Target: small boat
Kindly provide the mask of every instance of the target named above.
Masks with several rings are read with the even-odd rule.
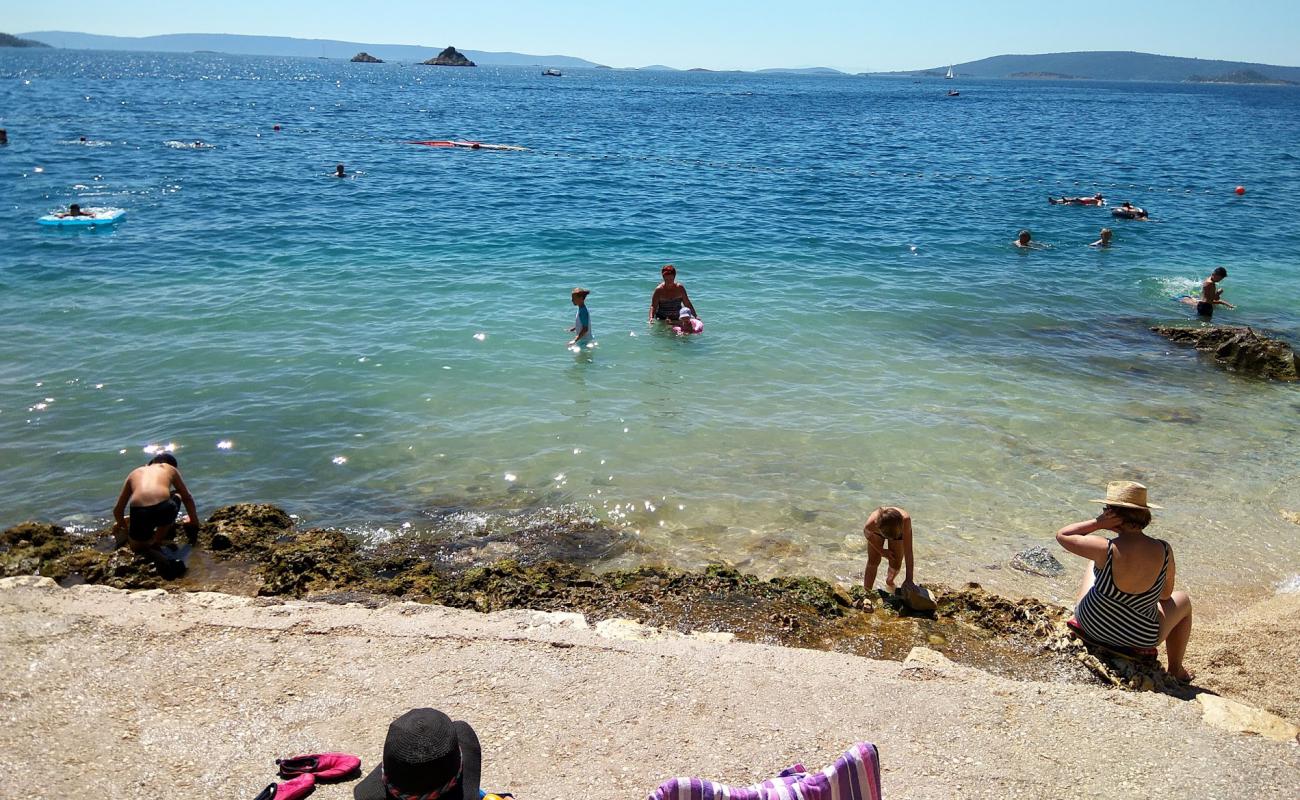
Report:
[[[543,76],[554,77],[562,77],[562,73],[560,70],[553,68],[546,68],[542,73]]]
[[[948,97],[956,97],[960,96],[960,92],[955,90],[950,90],[946,93]]]
[[[945,78],[950,80],[955,78],[952,65],[950,65],[947,71]]]

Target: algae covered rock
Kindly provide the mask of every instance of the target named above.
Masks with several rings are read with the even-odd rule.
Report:
[[[1291,346],[1284,342],[1257,332],[1248,327],[1211,326],[1207,327],[1153,326],[1151,330],[1177,343],[1190,345],[1201,351],[1212,353],[1218,365],[1238,373],[1282,381],[1296,381],[1300,375],[1300,362]]]
[[[324,591],[355,586],[361,582],[362,576],[357,566],[354,546],[344,534],[334,530],[317,529],[294,535],[289,540],[273,544],[254,569],[254,573],[262,580],[262,585],[258,591],[258,595],[287,595],[299,597],[313,591]]]
[[[222,507],[213,513],[206,524],[200,528],[200,541],[210,550],[221,553],[258,555],[267,552],[277,542],[285,539],[293,532],[294,522],[287,513],[275,506],[267,504],[249,504],[245,503]]]
[[[437,56],[421,63],[425,65],[444,66],[471,67],[477,66],[474,62],[470,60],[452,46],[448,46]]]
[[[73,548],[73,541],[64,528],[53,524],[34,522],[23,522],[0,533],[0,576],[7,577],[32,574],[46,575],[51,563],[67,554]]]

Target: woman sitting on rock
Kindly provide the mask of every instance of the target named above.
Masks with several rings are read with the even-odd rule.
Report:
[[[1098,518],[1068,525],[1056,532],[1057,542],[1070,552],[1091,560],[1084,574],[1076,604],[1076,622],[1086,640],[1115,648],[1154,649],[1161,641],[1166,643],[1168,672],[1178,680],[1189,681],[1194,676],[1182,665],[1192,627],[1191,602],[1186,592],[1175,592],[1175,559],[1167,542],[1149,537],[1143,531],[1151,523],[1153,505],[1148,504],[1146,487],[1135,482],[1119,481],[1108,484],[1105,500],[1091,501],[1104,504]],[[1089,535],[1100,531],[1114,531],[1115,538]]]

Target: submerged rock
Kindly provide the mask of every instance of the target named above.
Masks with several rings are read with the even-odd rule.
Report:
[[[351,58],[350,61],[356,63],[385,63],[380,59],[370,55],[363,51]]]
[[[474,62],[470,60],[452,46],[448,46],[437,56],[421,63],[425,65],[446,66],[471,67],[477,66]]]
[[[1174,326],[1153,326],[1151,330],[1177,343],[1191,345],[1201,351],[1213,353],[1217,364],[1239,373],[1282,381],[1296,381],[1300,375],[1300,362],[1291,346],[1284,342],[1256,332],[1248,327],[1213,326],[1193,328]]]
[[[1065,569],[1061,563],[1045,548],[1041,546],[1035,546],[1021,551],[1012,556],[1009,563],[1012,567],[1023,572],[1043,577],[1054,577],[1063,573]]]

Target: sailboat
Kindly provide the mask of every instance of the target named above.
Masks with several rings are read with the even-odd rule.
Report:
[[[950,65],[947,71],[945,78],[950,80],[955,78],[952,66]]]

